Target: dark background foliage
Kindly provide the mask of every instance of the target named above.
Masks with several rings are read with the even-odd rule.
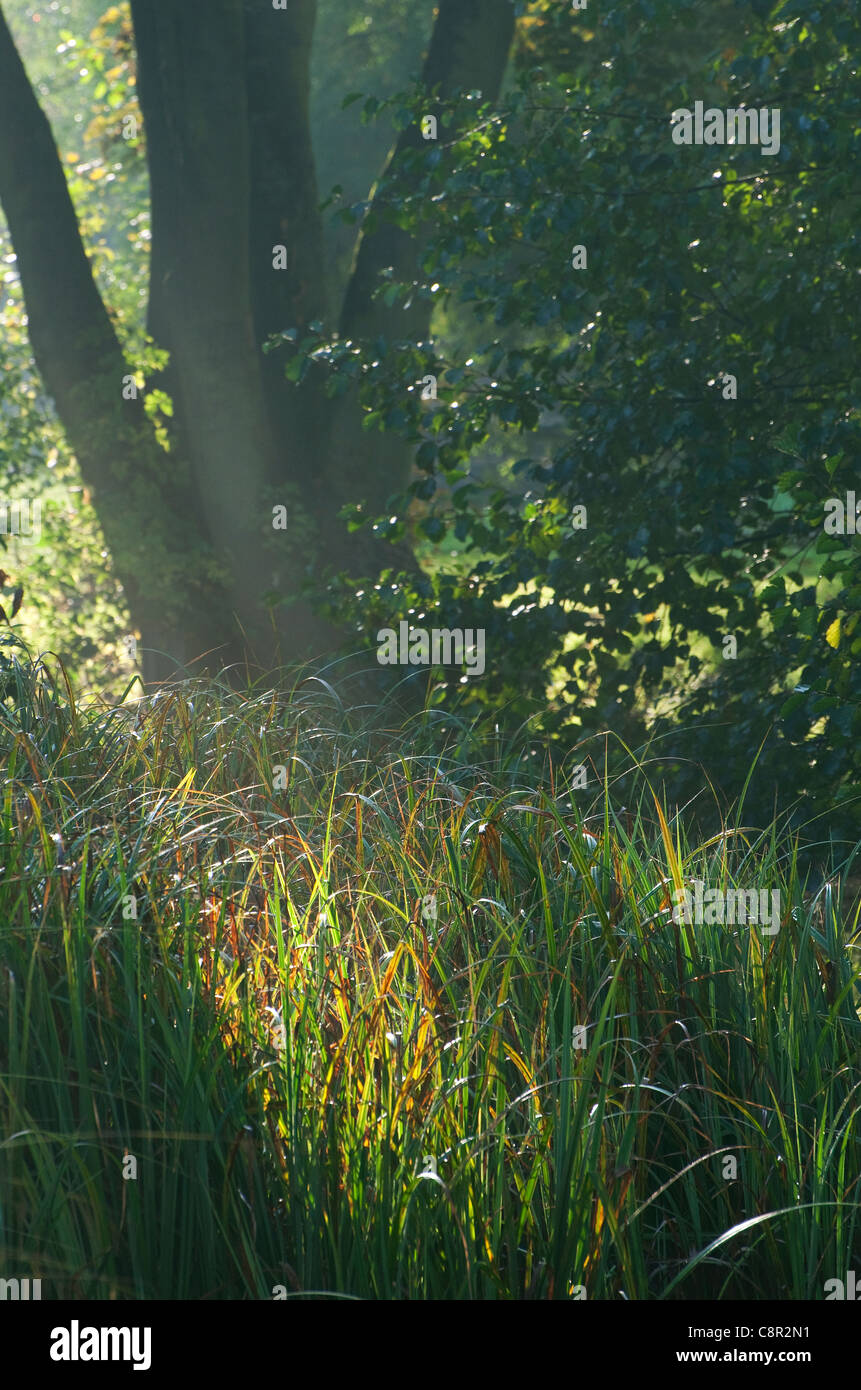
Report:
[[[370,428],[402,429],[417,446],[412,510],[393,500],[388,529],[416,527],[445,557],[429,580],[404,590],[367,589],[356,611],[369,630],[411,608],[440,625],[485,625],[492,662],[460,696],[526,720],[557,738],[609,729],[649,751],[680,801],[703,787],[702,764],[728,796],[737,796],[762,745],[747,807],[767,816],[774,795],[803,822],[822,815],[837,834],[857,830],[861,570],[857,537],[824,534],[825,503],[858,487],[857,245],[859,106],[853,57],[858,45],[857,15],[810,6],[666,5],[602,5],[578,43],[559,7],[550,7],[523,31],[516,76],[500,109],[474,112],[468,133],[415,153],[389,188],[389,213],[406,226],[423,221],[434,229],[421,283],[385,289],[387,296],[432,294],[445,305],[445,329],[432,344],[366,352],[340,341],[322,349],[336,376],[362,375]],[[758,147],[677,147],[670,139],[669,113],[698,99],[720,106],[779,107],[781,151],[765,158]],[[437,404],[402,385],[432,372],[440,380]],[[574,246],[587,247],[587,269],[571,268]],[[586,529],[569,525],[575,506],[587,508]],[[727,399],[723,372],[737,377],[737,399]],[[724,637],[736,637],[737,658],[724,660]]]

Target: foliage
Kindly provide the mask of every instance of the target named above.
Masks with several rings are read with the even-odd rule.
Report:
[[[331,367],[333,391],[361,382],[368,428],[400,431],[415,444],[418,473],[407,498],[392,498],[386,518],[351,517],[398,538],[415,526],[442,557],[428,581],[356,585],[354,575],[340,592],[364,632],[419,612],[440,626],[485,626],[489,674],[468,688],[475,705],[503,708],[511,719],[540,715],[541,728],[564,737],[609,728],[638,744],[649,725],[673,750],[660,763],[680,799],[699,790],[704,766],[735,796],[762,741],[760,816],[778,791],[782,804],[799,799],[798,819],[827,813],[835,834],[850,834],[857,821],[861,702],[861,551],[857,537],[825,534],[826,503],[858,488],[857,238],[854,200],[861,116],[855,72],[860,20],[852,10],[816,11],[802,0],[793,5],[718,6],[703,20],[685,5],[687,62],[663,58],[680,18],[676,3],[607,5],[561,72],[557,37],[581,20],[547,13],[527,34],[520,79],[497,111],[468,100],[447,109],[439,141],[407,153],[386,194],[386,216],[429,237],[422,276],[416,284],[380,283],[390,304],[429,294],[448,310],[444,334],[428,344],[307,340],[306,353]],[[781,109],[781,150],[769,158],[756,146],[679,147],[670,140],[670,112],[700,99],[709,105]],[[400,123],[419,119],[423,104],[405,96],[394,103]],[[438,402],[423,401],[419,383],[430,374],[438,379]],[[587,529],[572,529],[575,507],[586,507]],[[502,469],[486,467],[490,445],[503,455]],[[574,269],[576,246],[586,247],[587,266]]]

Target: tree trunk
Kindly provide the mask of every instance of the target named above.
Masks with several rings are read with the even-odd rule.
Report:
[[[171,373],[206,526],[225,573],[230,608],[245,651],[262,667],[309,654],[333,638],[330,628],[315,618],[308,604],[298,599],[290,607],[267,610],[264,597],[279,590],[297,596],[315,547],[315,525],[295,475],[287,484],[267,406],[252,309],[251,192],[250,124],[246,78],[245,14],[241,0],[131,0],[138,56],[139,92],[146,132],[151,184],[153,246],[152,321],[171,356]],[[273,507],[288,507],[288,529],[273,531]],[[254,22],[267,25],[283,17],[271,11]],[[273,264],[270,244],[265,264]]]
[[[262,10],[256,0],[244,0],[246,52],[245,71],[251,161],[250,262],[252,307],[256,342],[260,348],[270,336],[294,327],[301,336],[312,321],[325,322],[329,311],[323,232],[309,113],[311,52],[318,0],[292,0],[288,11]],[[277,444],[277,481],[316,482],[317,471],[313,461],[324,398],[315,380],[298,389],[285,381],[284,368],[289,355],[283,350],[262,355],[263,378],[270,420]]]
[[[0,193],[17,252],[36,359],[95,503],[134,620],[148,645],[186,662],[215,645],[220,651],[209,665],[250,656],[264,666],[332,649],[344,635],[316,616],[301,594],[304,582],[329,568],[366,571],[393,562],[388,548],[348,534],[336,515],[346,501],[363,501],[373,511],[406,482],[411,456],[400,440],[364,434],[356,400],[327,401],[314,375],[299,392],[283,379],[284,358],[260,353],[266,336],[327,316],[323,239],[308,114],[309,60],[317,0],[292,0],[286,12],[243,0],[131,0],[151,183],[152,239],[149,329],[170,355],[167,377],[182,454],[161,451],[141,402],[122,399],[127,364],[92,276],[53,139],[0,12]],[[499,89],[514,25],[510,0],[442,0],[423,76],[444,95],[478,87],[490,98]],[[414,274],[421,245],[385,222],[361,236],[340,322],[347,335],[427,336],[431,306],[419,303],[408,316],[372,302],[379,270],[391,264],[398,279]],[[171,662],[152,656],[146,673],[156,680],[171,670]],[[414,129],[397,142],[381,186],[402,149],[419,138]],[[273,508],[287,507],[288,529],[273,530]],[[273,247],[286,248],[287,270],[273,268]],[[264,598],[275,590],[290,603],[270,610]]]

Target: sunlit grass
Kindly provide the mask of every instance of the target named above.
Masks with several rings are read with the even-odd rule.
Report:
[[[625,808],[597,765],[587,790],[572,788],[573,760],[557,766],[438,712],[387,731],[384,714],[345,709],[322,681],[242,697],[216,683],[188,683],[132,712],[79,709],[61,679],[20,664],[7,673],[0,731],[5,766],[0,820],[0,1277],[42,1277],[43,1297],[214,1298],[333,1295],[368,1298],[571,1298],[816,1298],[859,1259],[859,1166],[858,907],[845,886],[851,863],[831,866],[822,888],[807,892],[790,842],[737,818],[706,843],[688,843],[683,815],[653,799],[644,769]],[[696,878],[714,886],[780,889],[781,931],[674,923],[672,883]],[[124,1155],[137,1160],[137,1178],[123,1178]]]

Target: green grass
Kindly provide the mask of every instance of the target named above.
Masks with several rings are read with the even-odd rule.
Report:
[[[344,709],[323,681],[241,696],[215,683],[188,683],[138,711],[83,709],[40,668],[18,663],[7,672],[0,722],[4,774],[0,814],[0,1277],[42,1278],[44,1298],[271,1298],[279,1285],[292,1297],[425,1298],[568,1298],[581,1285],[590,1299],[824,1298],[824,1281],[859,1266],[859,1117],[861,1113],[858,910],[847,882],[853,864],[832,865],[815,893],[800,879],[794,847],[775,828],[746,828],[742,809],[707,843],[688,844],[684,816],[654,799],[642,770],[623,810],[612,785],[571,790],[571,764],[557,765],[437,713],[386,731],[384,713]],[[673,884],[699,877],[716,887],[780,888],[781,931],[674,923],[669,905]],[[137,1178],[123,1179],[124,1154],[136,1159]]]

